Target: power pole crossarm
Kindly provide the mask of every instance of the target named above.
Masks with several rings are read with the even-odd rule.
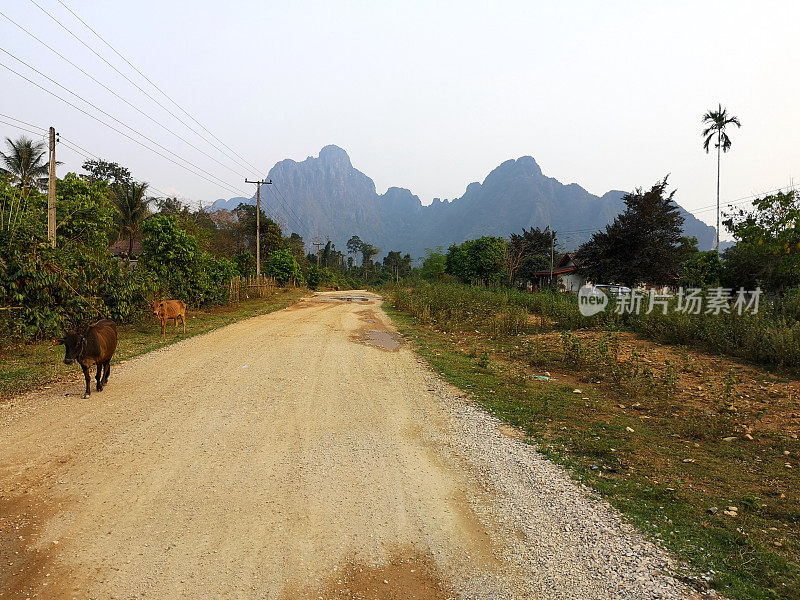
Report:
[[[260,190],[262,185],[268,185],[272,184],[272,180],[266,180],[252,181],[245,178],[245,183],[257,184],[256,220],[256,254],[257,280],[260,281],[261,271],[260,248]]]

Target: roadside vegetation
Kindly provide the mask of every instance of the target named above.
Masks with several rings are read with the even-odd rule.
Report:
[[[622,323],[598,319],[591,326],[571,327],[578,320],[575,300],[555,293],[525,294],[510,290],[477,289],[458,284],[423,283],[384,290],[393,319],[418,350],[443,377],[465,391],[491,413],[524,431],[539,448],[605,497],[639,527],[664,543],[722,593],[736,599],[800,598],[800,464],[796,461],[800,450],[800,383],[792,377],[720,357],[686,345],[665,346],[641,339]]]
[[[695,587],[712,586],[725,596],[739,600],[800,599],[800,283],[800,195],[791,190],[754,200],[753,207],[724,216],[737,243],[722,253],[698,251],[696,240],[681,237],[682,220],[664,180],[647,190],[636,190],[624,198],[626,210],[572,254],[575,272],[594,282],[672,291],[672,296],[649,312],[646,292],[638,312],[612,293],[607,308],[588,317],[581,314],[577,296],[565,292],[558,275],[548,278],[550,266],[560,262],[557,231],[533,229],[505,238],[485,237],[430,251],[415,277],[383,289],[389,311],[399,328],[436,371],[497,417],[521,429],[533,444],[620,510],[632,523],[661,542],[692,568]],[[695,288],[704,305],[701,311],[678,311],[679,289]],[[760,290],[758,310],[736,310],[737,291]],[[706,310],[714,293],[726,296],[720,310]]]

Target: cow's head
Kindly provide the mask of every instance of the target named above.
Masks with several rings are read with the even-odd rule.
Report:
[[[154,315],[158,316],[160,311],[163,307],[164,301],[154,301],[152,305]]]
[[[84,349],[86,342],[85,336],[73,333],[67,333],[64,337],[59,339],[54,342],[57,345],[63,344],[65,347],[65,352],[64,363],[68,365],[71,364],[80,357]]]

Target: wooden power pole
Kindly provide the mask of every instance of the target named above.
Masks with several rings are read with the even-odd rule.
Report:
[[[48,209],[47,213],[48,219],[48,239],[52,248],[56,248],[56,133],[54,127],[49,127],[49,161],[48,165],[49,169],[48,184]]]
[[[321,267],[320,266],[320,248],[323,244],[319,237],[315,237],[312,242],[312,245],[316,246],[317,264],[317,268]]]
[[[272,184],[271,180],[252,181],[245,178],[245,183],[257,184],[256,223],[257,227],[256,236],[256,251],[257,273],[257,282],[260,281],[261,271],[260,248],[260,190],[262,185],[267,185]]]

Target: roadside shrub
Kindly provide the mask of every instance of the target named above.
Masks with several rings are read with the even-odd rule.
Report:
[[[142,224],[143,239],[141,258],[141,264],[153,277],[156,282],[159,295],[182,300],[191,305],[198,306],[225,302],[228,296],[230,279],[239,273],[236,264],[231,259],[215,257],[209,253],[200,249],[196,238],[180,228],[177,218],[173,215],[155,215]]]
[[[387,288],[389,297],[395,306],[423,322],[446,332],[475,331],[493,336],[516,335],[526,330],[529,315],[537,315],[541,324],[536,327],[567,331],[595,328],[611,331],[627,330],[661,343],[700,347],[710,352],[729,355],[757,363],[786,369],[794,373],[800,373],[800,291],[792,290],[783,297],[762,302],[758,314],[732,312],[717,314],[687,314],[676,310],[674,301],[665,315],[659,309],[647,314],[645,301],[639,314],[626,313],[616,314],[615,299],[611,298],[606,310],[587,318],[580,314],[576,296],[550,291],[528,293],[515,289],[468,286],[452,282],[411,281],[406,285]],[[646,378],[646,372],[636,375]]]
[[[273,277],[281,284],[285,284],[293,281],[300,283],[303,279],[298,262],[289,248],[283,248],[270,253],[264,266],[264,271],[268,276]]]
[[[108,317],[120,323],[130,322],[142,311],[153,283],[145,274],[129,270],[127,266],[112,257],[105,248],[93,251],[81,246],[70,246],[54,249],[43,239],[34,237],[10,247],[0,245],[0,257],[6,268],[0,269],[0,304],[10,308],[0,312],[0,331],[4,337],[11,339],[33,339],[59,335],[68,329],[75,329],[101,317]]]
[[[247,277],[255,276],[257,271],[256,266],[256,260],[254,255],[249,250],[245,250],[233,256],[233,260],[238,276]]]

